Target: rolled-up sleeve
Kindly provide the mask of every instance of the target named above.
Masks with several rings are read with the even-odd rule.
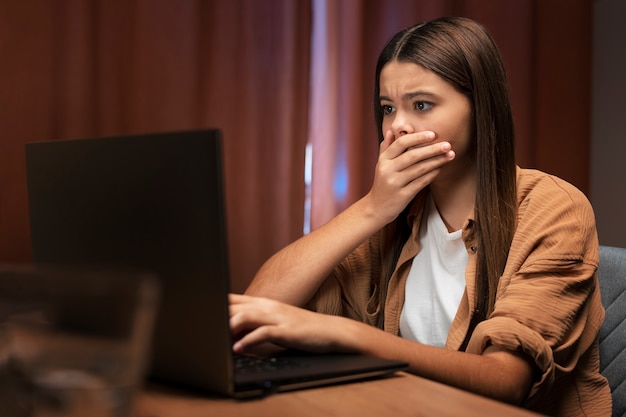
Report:
[[[467,347],[468,352],[480,354],[491,344],[513,351],[523,352],[535,362],[537,377],[529,393],[529,399],[548,390],[556,380],[573,372],[581,358],[595,342],[604,317],[604,312],[599,297],[597,276],[598,254],[598,243],[593,212],[587,198],[572,186],[555,178],[543,176],[541,180],[547,184],[532,184],[532,192],[525,194],[520,206],[517,229],[504,273],[500,280],[493,312],[488,319],[477,326]]]
[[[593,271],[586,281],[577,286],[561,285],[561,291],[557,291],[559,286],[546,282],[538,282],[513,283],[510,292],[498,300],[496,309],[490,318],[477,326],[470,340],[466,351],[481,354],[488,346],[494,345],[508,350],[522,352],[531,357],[537,369],[537,378],[529,393],[529,398],[552,385],[555,379],[574,370],[580,357],[590,348],[594,341],[603,318],[603,309],[593,308],[589,301],[593,282]],[[526,296],[513,294],[525,291]],[[560,279],[552,278],[558,283]]]

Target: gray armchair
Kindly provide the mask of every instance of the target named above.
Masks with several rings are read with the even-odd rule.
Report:
[[[602,301],[606,311],[606,318],[600,332],[600,365],[601,373],[608,379],[612,394],[613,402],[613,417],[626,417],[626,248],[600,246],[600,264],[598,272]]]

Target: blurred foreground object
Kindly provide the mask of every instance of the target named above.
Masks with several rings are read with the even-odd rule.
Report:
[[[126,417],[131,415],[134,395],[141,385],[149,358],[149,348],[158,302],[158,285],[155,277],[149,274],[122,271],[41,267],[10,267],[0,267],[0,388],[0,409],[3,417],[44,417],[53,416]]]

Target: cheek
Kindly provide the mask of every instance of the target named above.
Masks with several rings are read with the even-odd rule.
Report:
[[[390,118],[384,118],[382,122],[380,135],[382,139],[385,135],[387,131],[388,132],[391,128],[392,122],[391,124]]]
[[[462,123],[460,123],[451,129],[451,138],[453,138],[453,148],[456,148],[457,151],[464,152],[469,148],[472,140],[472,136],[471,121],[467,118],[465,118]]]

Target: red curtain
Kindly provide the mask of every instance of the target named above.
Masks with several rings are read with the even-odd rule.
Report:
[[[476,18],[492,32],[503,54],[510,77],[520,164],[553,172],[587,191],[589,165],[591,0],[420,0],[92,0],[0,0],[0,191],[0,262],[19,262],[31,260],[23,147],[31,141],[210,127],[220,127],[224,132],[227,204],[234,291],[242,291],[262,262],[278,249],[303,234],[305,145],[309,140],[313,147],[312,227],[317,227],[368,191],[377,154],[377,135],[373,124],[372,101],[374,65],[379,51],[393,33],[417,22],[451,14]]]
[[[261,264],[273,251],[302,234],[309,56],[310,10],[308,2],[287,0],[170,1],[166,0],[68,0],[51,2],[46,0],[1,0],[0,5],[1,79],[0,100],[0,261],[10,262],[30,260],[30,247],[23,147],[30,141],[213,127],[221,127],[224,137],[227,205],[233,291],[241,291]]]

